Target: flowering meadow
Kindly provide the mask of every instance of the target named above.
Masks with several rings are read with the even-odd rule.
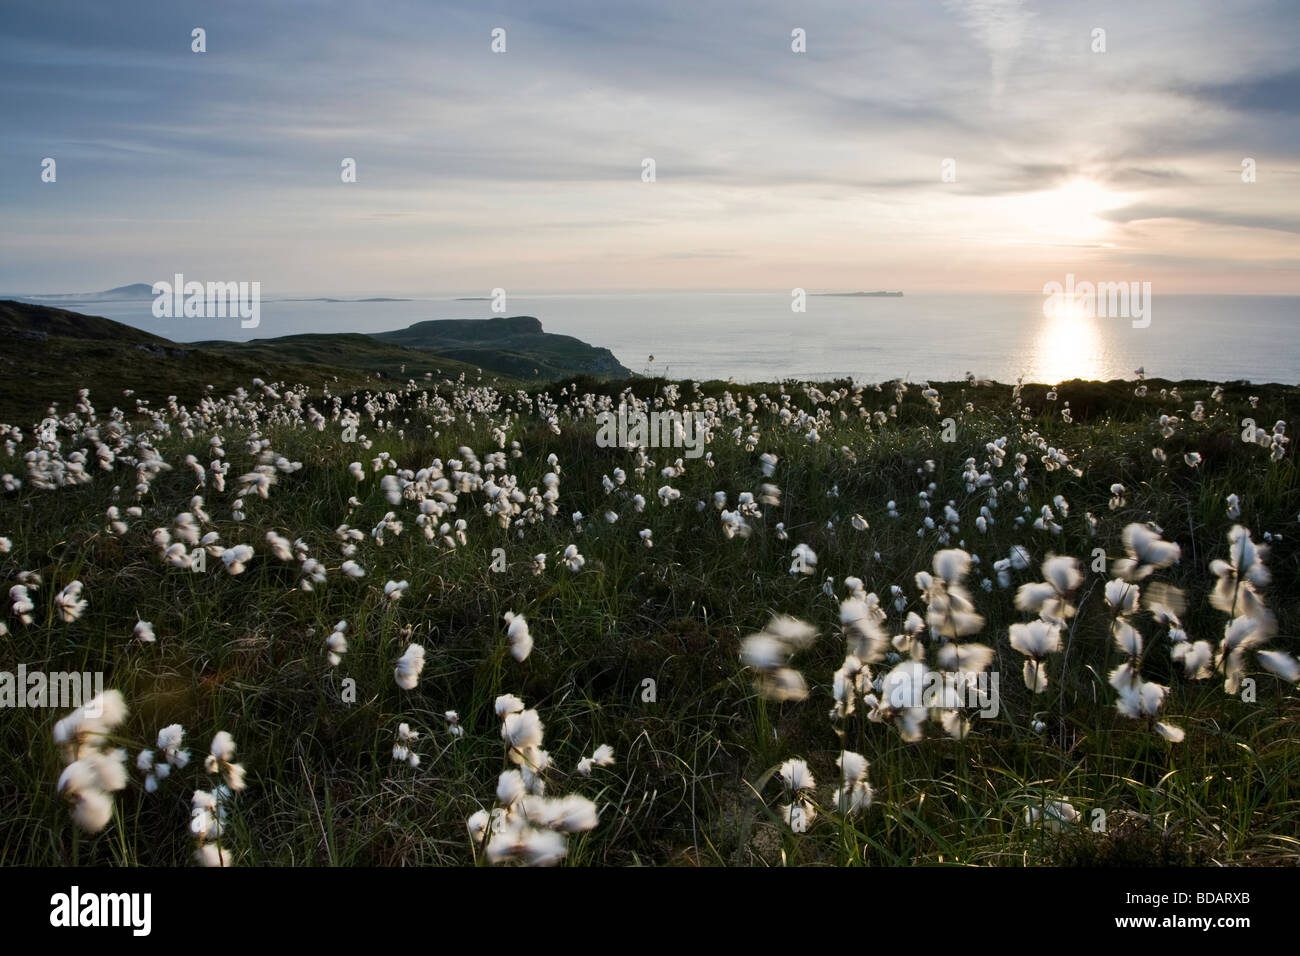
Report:
[[[1300,493],[1291,434],[1300,388],[1144,380],[1013,386],[979,381],[769,384],[571,380],[532,391],[467,376],[339,395],[261,379],[230,395],[163,403],[83,389],[40,423],[0,424],[0,671],[101,673],[104,691],[78,707],[24,706],[25,687],[0,685],[0,863],[56,865],[786,865],[1282,863],[1300,857],[1300,667],[1297,656]],[[597,440],[597,415],[619,409],[703,423],[699,456],[669,427],[619,448]]]

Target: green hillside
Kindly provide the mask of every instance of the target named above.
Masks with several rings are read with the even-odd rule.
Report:
[[[115,321],[58,308],[13,301],[0,301],[0,334],[7,346],[0,360],[0,422],[27,426],[45,416],[51,403],[57,403],[61,414],[73,408],[79,388],[90,388],[93,403],[105,411],[113,405],[132,409],[139,398],[156,407],[173,395],[183,403],[194,404],[210,386],[213,393],[226,396],[241,387],[250,388],[254,378],[298,384],[316,390],[328,384],[333,392],[375,387],[377,383],[434,373],[435,379],[467,374],[472,381],[480,375],[475,366],[449,359],[430,360],[428,353],[377,343],[363,335],[308,335],[241,343],[211,342],[183,345]]]
[[[433,320],[417,323],[405,329],[373,334],[372,338],[406,347],[430,351],[528,381],[544,381],[579,374],[601,377],[627,377],[632,374],[608,349],[590,345],[574,337],[544,332],[539,320],[529,315],[478,320]]]
[[[359,333],[292,335],[246,342],[204,341],[190,344],[206,351],[263,363],[269,367],[285,361],[376,373],[388,378],[420,380],[428,374],[437,379],[467,374],[472,380],[480,375],[480,366],[420,350],[377,341],[373,337]]]

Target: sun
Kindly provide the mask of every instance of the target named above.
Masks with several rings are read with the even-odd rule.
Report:
[[[1020,197],[1018,204],[1023,223],[1041,237],[1067,243],[1088,243],[1104,239],[1113,225],[1100,215],[1122,203],[1121,198],[1094,181],[1084,178],[1076,178],[1058,187]]]

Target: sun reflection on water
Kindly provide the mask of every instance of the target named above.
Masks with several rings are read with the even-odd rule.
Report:
[[[1102,341],[1096,318],[1078,298],[1061,301],[1058,307],[1043,317],[1031,351],[1029,368],[1026,373],[1026,381],[1054,384],[1071,379],[1097,379],[1103,376]]]

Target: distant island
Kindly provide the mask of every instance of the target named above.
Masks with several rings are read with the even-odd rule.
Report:
[[[98,302],[114,300],[127,301],[153,298],[152,285],[143,283],[136,283],[98,292],[80,293],[9,295],[5,298],[23,301],[60,302]]]
[[[98,292],[47,294],[29,294],[23,295],[7,294],[0,297],[13,300],[46,303],[90,303],[110,301],[135,301],[155,298],[152,284],[136,283]],[[318,298],[287,298],[279,301],[292,302],[359,303],[407,302],[414,300],[407,298],[381,297],[357,298],[352,299],[346,298],[316,297]]]
[[[491,301],[490,297],[458,297],[452,301]]]
[[[875,291],[871,292],[857,291],[858,292],[836,293],[813,293],[814,296],[831,297],[902,297],[904,292]]]

